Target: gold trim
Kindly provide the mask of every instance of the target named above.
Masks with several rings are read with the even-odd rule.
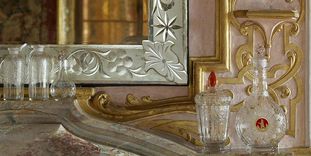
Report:
[[[292,93],[291,89],[286,86],[281,86],[275,89],[280,92],[280,97],[284,99],[285,99],[291,96],[291,91]]]
[[[186,141],[198,146],[202,146],[203,144],[201,143],[198,131],[198,126],[196,121],[184,120],[179,120],[159,119],[155,119],[157,120],[152,120],[152,122],[148,121],[143,121],[139,123],[136,125],[138,128],[159,132],[170,134],[173,134],[178,136]]]
[[[198,126],[196,121],[188,120],[180,120],[162,119],[154,119],[156,120],[148,121],[143,121],[135,125],[139,128],[153,131],[160,132],[168,134],[173,134],[178,136],[186,141],[191,143],[194,145],[199,146],[203,146],[203,144],[200,139],[200,135],[198,131]],[[229,145],[231,142],[230,138],[228,137],[225,142],[225,145]]]
[[[218,19],[216,22],[216,51],[215,56],[211,56],[195,57],[191,58],[195,63],[197,65],[196,68],[198,68],[204,71],[210,71],[210,69],[205,67],[206,66],[212,66],[216,70],[225,71],[229,71],[230,67],[230,41],[230,37],[229,32],[230,34],[230,29],[228,17],[228,13],[230,12],[229,7],[229,2],[226,0],[217,0],[216,3],[216,19]]]
[[[75,41],[75,0],[58,0],[57,2],[58,6],[57,8],[58,16],[57,20],[58,24],[57,35],[57,43],[60,44],[73,44]]]
[[[262,18],[279,19],[298,19],[299,17],[299,12],[290,10],[255,10],[257,11],[249,10],[236,10],[232,12],[236,18]]]

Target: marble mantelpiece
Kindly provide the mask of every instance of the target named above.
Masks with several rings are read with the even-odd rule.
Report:
[[[0,126],[0,143],[0,155],[25,156],[93,156],[139,156],[139,155],[116,148],[111,147],[94,143],[77,137],[67,131],[63,126],[56,124],[24,124],[14,125],[10,124]],[[243,150],[233,150],[226,153],[204,154],[196,154],[199,156],[207,155],[216,156],[222,155],[229,156],[263,155],[298,156],[307,156],[311,155],[311,149],[307,148],[297,148],[295,149],[281,149],[279,153],[263,153],[259,154],[254,153],[250,154]]]
[[[94,119],[82,113],[77,100],[68,98],[58,101],[51,100],[47,101],[0,101],[0,124],[3,126],[8,125],[12,125],[29,124],[35,125],[46,124],[56,124],[61,125],[70,133],[78,137],[97,144],[113,147],[141,155],[167,155],[171,156],[178,155],[196,155],[196,152],[184,146],[164,138],[152,134],[139,129],[116,123],[109,122]]]
[[[200,154],[195,150],[183,145],[144,131],[139,129],[120,124],[97,120],[87,116],[81,111],[77,100],[73,99],[66,99],[59,101],[24,101],[20,102],[16,101],[0,101],[0,156],[4,154],[7,155],[28,156],[51,155],[82,156],[86,155],[119,156],[134,156],[139,155],[154,156],[188,156],[211,155],[278,155],[311,155],[311,148],[281,149],[279,153],[265,153],[263,154],[249,153],[245,150],[232,150],[228,149],[226,153],[204,154]]]
[[[81,139],[73,135],[67,131],[65,129],[63,126],[56,124],[21,124],[15,125],[10,124],[6,125],[0,125],[0,133],[0,155],[15,156],[122,156],[136,156],[138,155],[128,152],[119,149],[97,144]]]

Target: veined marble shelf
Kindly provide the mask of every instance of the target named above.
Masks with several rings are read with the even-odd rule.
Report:
[[[167,155],[171,156],[178,155],[196,155],[196,152],[172,141],[146,132],[142,130],[116,123],[108,122],[91,118],[82,112],[76,99],[69,98],[58,101],[51,100],[47,101],[0,101],[0,122],[2,126],[28,124],[56,124],[61,125],[69,132],[78,137],[97,144],[113,147],[141,155]]]
[[[51,100],[47,101],[0,101],[0,154],[5,153],[11,155],[30,155],[34,156],[45,155],[72,155],[76,156],[83,155],[94,155],[111,156],[115,155],[130,156],[142,155],[151,156],[186,156],[209,155],[250,155],[246,150],[229,150],[225,153],[205,154],[199,153],[180,144],[142,130],[120,124],[94,119],[88,116],[81,111],[77,100],[69,98],[58,101]],[[311,155],[311,148],[297,148],[295,149],[281,149],[279,153],[275,153],[271,155]],[[256,153],[252,153],[251,155],[256,155]]]

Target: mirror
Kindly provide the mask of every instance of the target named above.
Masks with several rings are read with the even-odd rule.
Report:
[[[75,16],[76,21],[75,30],[75,35],[76,43],[91,44],[134,44],[138,45],[142,43],[142,40],[148,40],[148,0],[84,0],[79,0],[80,4],[76,4],[76,12]]]
[[[76,83],[87,84],[115,84],[119,85],[134,84],[187,85],[188,81],[187,67],[188,63],[188,0],[182,0],[179,1],[171,0],[58,0],[2,0],[0,3],[0,38],[2,55],[4,55],[9,44],[20,44],[26,42],[30,44],[42,44],[46,46],[46,51],[55,56],[60,52],[65,53],[72,65],[72,77]]]
[[[148,39],[148,0],[142,0],[75,0],[65,6],[61,5],[65,3],[49,0],[44,1],[40,0],[21,0],[11,1],[0,1],[0,30],[1,34],[0,41],[5,44],[21,44],[25,42],[32,44],[55,44],[60,42],[56,34],[60,34],[65,33],[69,29],[63,29],[57,25],[57,21],[59,21],[67,18],[65,13],[72,14],[74,18],[70,18],[70,22],[75,23],[70,29],[74,29],[69,36],[74,36],[70,41],[70,44],[132,44],[140,45],[143,39]]]

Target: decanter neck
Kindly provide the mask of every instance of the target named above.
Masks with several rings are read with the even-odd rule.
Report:
[[[58,77],[59,79],[63,79],[64,75],[63,61],[64,60],[60,60],[59,63],[59,68]]]
[[[256,96],[269,96],[268,90],[267,77],[266,67],[267,65],[267,59],[263,58],[256,58],[254,61],[254,67],[253,72],[254,70],[253,88],[253,94]]]
[[[59,62],[59,69],[58,78],[62,80],[68,79],[67,78],[67,73],[68,75],[67,71],[68,61],[65,59],[61,59]]]

